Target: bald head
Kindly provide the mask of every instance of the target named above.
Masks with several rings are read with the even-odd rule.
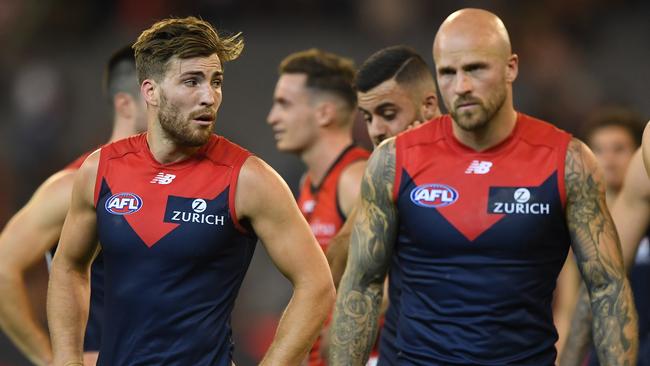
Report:
[[[492,13],[486,10],[469,8],[457,11],[451,14],[441,25],[435,38],[433,50],[434,58],[442,51],[448,52],[453,51],[461,52],[468,49],[482,48],[489,52],[504,58],[510,57],[511,52],[511,46],[509,36],[505,26],[499,17]]]

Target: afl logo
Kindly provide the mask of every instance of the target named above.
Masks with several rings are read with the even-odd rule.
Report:
[[[455,189],[449,186],[440,184],[425,184],[417,187],[412,190],[410,196],[412,202],[418,206],[431,208],[432,207],[444,207],[452,204],[457,201],[459,194]]]
[[[137,195],[133,193],[117,193],[112,196],[106,201],[105,205],[105,209],[110,213],[116,215],[128,215],[136,212],[142,208],[143,202],[141,198]]]

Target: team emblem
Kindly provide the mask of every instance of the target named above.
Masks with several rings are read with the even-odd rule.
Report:
[[[143,204],[143,200],[137,195],[133,193],[118,193],[111,196],[105,203],[105,209],[110,213],[116,215],[127,215],[131,214],[140,210]]]
[[[430,208],[435,206],[435,208],[448,206],[456,202],[459,196],[458,192],[453,188],[449,186],[441,184],[425,184],[414,188],[411,192],[410,197],[412,202],[418,206]]]

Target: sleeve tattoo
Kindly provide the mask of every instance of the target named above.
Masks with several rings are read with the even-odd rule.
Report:
[[[362,203],[352,233],[347,267],[340,284],[331,330],[330,365],[361,365],[365,364],[376,338],[380,308],[383,291],[383,282],[387,272],[397,230],[397,213],[392,198],[392,190],[395,173],[395,147],[394,140],[390,140],[378,147],[370,160],[362,181],[361,193]]]
[[[567,193],[567,201],[566,216],[577,264],[581,272],[591,303],[591,310],[586,304],[589,298],[583,293],[576,308],[572,328],[561,364],[569,366],[571,358],[577,358],[570,352],[579,352],[584,349],[585,339],[590,333],[586,328],[589,324],[589,310],[593,313],[592,327],[593,341],[601,364],[612,365],[636,365],[636,355],[638,346],[637,325],[637,317],[629,285],[626,278],[618,236],[605,202],[605,190],[603,181],[594,157],[580,141],[575,139],[570,142],[566,157],[565,168],[565,181]],[[584,345],[572,349],[571,343]],[[573,337],[582,338],[581,341]]]

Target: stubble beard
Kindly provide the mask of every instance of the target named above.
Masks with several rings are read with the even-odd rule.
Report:
[[[189,147],[198,147],[207,143],[212,133],[212,129],[207,127],[193,130],[189,119],[182,116],[178,107],[168,102],[164,94],[161,94],[161,106],[158,112],[158,119],[163,130],[173,141],[179,145]]]

